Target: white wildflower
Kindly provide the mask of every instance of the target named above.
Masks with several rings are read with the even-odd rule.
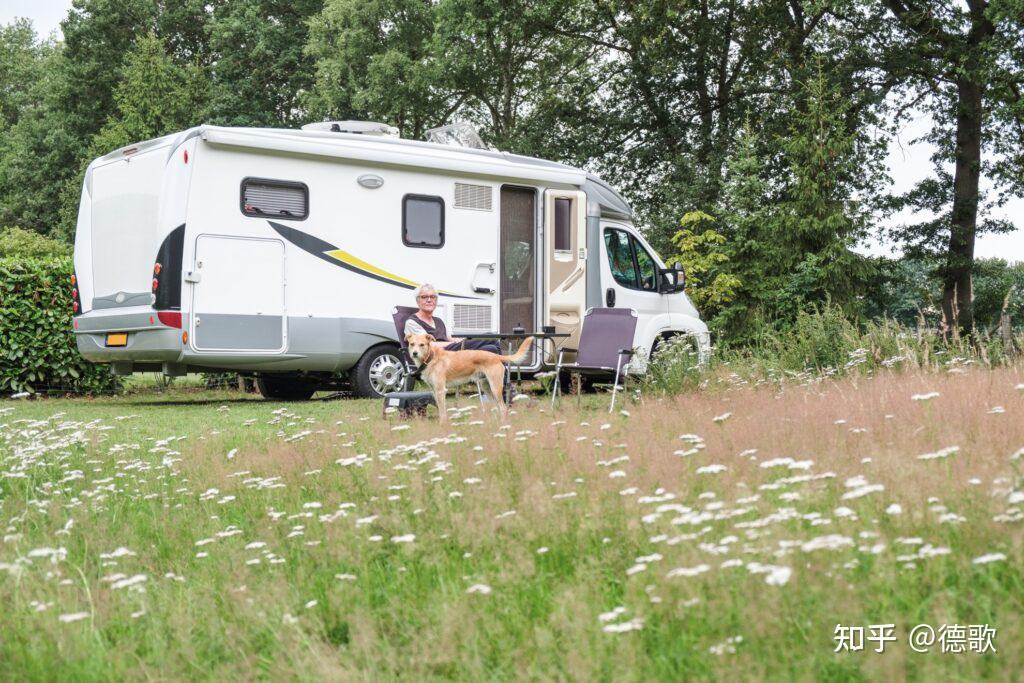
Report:
[[[972,560],[972,564],[984,564],[1006,560],[1006,555],[1002,553],[997,552],[983,555]]]
[[[643,620],[639,618],[634,618],[634,619],[624,622],[616,624],[608,624],[604,626],[602,630],[607,633],[620,633],[639,630],[643,627]]]
[[[700,564],[694,567],[683,567],[672,569],[666,574],[666,578],[671,578],[679,576],[690,577],[699,575],[708,571],[712,568],[706,564]]]
[[[960,451],[959,446],[950,446],[934,452],[922,454],[917,456],[917,459],[925,460],[945,458]]]
[[[777,566],[770,571],[765,578],[765,581],[768,585],[779,586],[785,585],[789,580],[792,574],[792,570],[790,567],[782,566]]]
[[[58,617],[61,623],[72,623],[81,620],[86,619],[90,617],[90,612],[77,612],[75,613],[63,614]]]

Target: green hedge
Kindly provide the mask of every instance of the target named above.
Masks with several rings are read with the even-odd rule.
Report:
[[[0,256],[0,395],[18,392],[64,392],[87,393],[109,392],[117,388],[117,380],[111,374],[108,366],[89,363],[78,354],[72,330],[72,303],[70,277],[74,271],[70,257],[33,258]]]

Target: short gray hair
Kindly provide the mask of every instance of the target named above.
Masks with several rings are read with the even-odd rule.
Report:
[[[438,293],[436,289],[432,284],[426,283],[422,283],[415,291],[415,295],[417,299],[425,292],[431,292],[435,294]]]

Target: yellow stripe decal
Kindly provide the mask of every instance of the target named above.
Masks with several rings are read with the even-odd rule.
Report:
[[[351,267],[376,276],[385,279],[414,288],[418,287],[421,283],[405,278],[382,269],[359,258],[341,249],[327,250],[324,254]],[[438,290],[439,294],[451,296],[460,296],[446,290]]]
[[[413,281],[394,274],[384,270],[360,259],[343,250],[336,249],[324,253],[337,260],[369,273],[392,280],[396,282],[415,287],[419,284]]]

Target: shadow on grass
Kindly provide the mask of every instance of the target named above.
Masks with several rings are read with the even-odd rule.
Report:
[[[266,404],[299,405],[312,402],[325,402],[356,398],[349,394],[338,392],[316,397],[303,401],[284,401],[266,400],[254,395],[232,398],[221,398],[197,397],[193,399],[183,398],[179,395],[161,400],[158,396],[137,395],[136,399],[127,395],[120,400],[107,401],[105,405],[116,406],[166,406],[170,407],[179,406],[196,406],[238,404]]]

